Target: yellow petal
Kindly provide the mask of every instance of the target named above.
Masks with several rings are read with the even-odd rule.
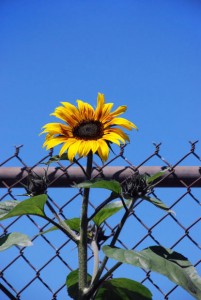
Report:
[[[77,100],[79,112],[80,114],[80,118],[81,116],[82,120],[90,120],[94,118],[94,111],[93,107],[89,104],[85,102],[84,102],[81,100]]]
[[[69,146],[68,151],[68,157],[71,162],[72,162],[78,151],[80,143],[81,143],[81,140],[78,140],[76,141],[72,144]]]
[[[82,140],[82,143],[80,145],[78,152],[79,152],[79,156],[87,156],[90,151],[91,149],[92,151],[92,145],[91,140],[87,141],[86,140]]]
[[[72,114],[70,114],[68,110],[64,107],[60,107],[56,108],[55,112],[50,115],[52,115],[56,116],[56,117],[61,119],[71,126],[71,127],[75,127],[79,122],[81,119],[82,121],[81,115],[79,118]]]
[[[60,106],[56,108],[54,112],[50,114],[50,116],[54,116],[66,122],[66,116],[63,111],[64,109],[64,107]]]
[[[67,102],[61,102],[63,105],[65,110],[65,114],[68,116],[69,116],[74,119],[78,122],[82,119],[82,116],[81,116],[79,111],[77,107]]]
[[[94,154],[98,149],[99,145],[98,141],[94,140],[92,140],[91,143],[91,149]]]
[[[98,93],[97,100],[97,106],[95,112],[95,120],[99,120],[102,114],[102,110],[105,102],[104,98],[104,94]]]
[[[76,100],[76,101],[78,104],[78,109],[80,114],[82,115],[85,111],[85,103],[81,100]]]
[[[47,141],[55,137],[53,136],[55,135],[52,135],[48,133],[45,138],[45,141]],[[42,131],[41,135],[43,133]],[[44,148],[44,145],[43,146]]]
[[[119,139],[122,143],[125,143],[125,140],[119,135],[117,133],[111,132],[112,133],[104,134],[103,138],[110,141],[115,143],[119,145],[120,145]]]
[[[79,115],[79,111],[78,111],[77,107],[68,102],[61,102],[62,105],[68,110],[69,114],[78,116]]]
[[[118,140],[114,138],[109,135],[105,136],[104,135],[104,139],[110,142],[117,144],[119,147],[120,145],[120,144],[119,140]]]
[[[103,94],[99,92],[97,98],[97,109],[99,107],[103,107],[104,103],[105,103],[104,94]]]
[[[106,161],[108,159],[109,153],[109,149],[108,145],[104,140],[100,139],[99,138],[98,143],[99,143],[98,154],[103,161]]]
[[[67,150],[70,145],[68,143],[64,143],[59,153],[59,156],[62,156],[63,153],[67,151]]]
[[[110,113],[111,110],[114,104],[112,103],[106,103],[108,104],[104,104],[103,111],[103,115],[107,115],[106,114]]]
[[[125,140],[129,142],[130,140],[127,134],[123,132],[123,130],[119,128],[110,128],[106,130],[104,130],[104,134],[112,133],[113,132],[117,134],[123,138]]]
[[[116,126],[114,125],[123,126],[121,127],[125,128],[129,130],[133,130],[131,129],[133,128],[137,129],[137,126],[133,123],[124,118],[115,118],[113,119],[109,122],[104,125],[105,129],[108,129],[109,126]]]
[[[92,106],[90,104],[86,103],[85,104],[85,114],[87,119],[92,120],[94,119],[94,110]]]
[[[62,137],[64,136],[60,137],[57,137],[49,139],[51,138],[49,138],[44,142],[43,147],[47,146],[46,147],[47,150],[56,146],[64,142],[66,142],[67,138],[66,140],[66,137]]]
[[[70,136],[72,136],[72,129],[70,127],[60,123],[49,123],[43,126],[44,130],[42,133],[48,133],[52,135],[59,134]]]
[[[119,115],[123,113],[127,110],[127,106],[125,105],[121,106],[119,106],[116,110],[111,113],[112,116],[114,117]]]
[[[106,103],[108,104],[104,104],[104,106],[102,110],[102,114],[100,116],[99,121],[102,121],[103,122],[109,118],[109,120],[111,120],[111,116],[110,112],[113,106],[113,103]]]
[[[59,153],[59,157],[60,156],[65,152],[67,151],[67,150],[70,146],[71,145],[76,142],[76,139],[74,138],[69,138],[64,144],[61,149]]]
[[[85,144],[85,140],[81,140],[81,141],[80,145],[78,149],[78,153],[79,157],[83,156],[83,149]]]

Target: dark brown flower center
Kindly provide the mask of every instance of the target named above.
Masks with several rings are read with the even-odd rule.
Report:
[[[98,121],[84,121],[74,128],[73,133],[74,137],[75,137],[86,140],[91,140],[101,138],[103,135],[103,129],[102,124]]]

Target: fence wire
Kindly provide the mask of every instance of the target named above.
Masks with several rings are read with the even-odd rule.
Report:
[[[201,224],[200,209],[200,190],[197,188],[201,186],[200,157],[196,151],[196,142],[192,142],[189,151],[173,164],[168,162],[161,153],[160,144],[154,146],[154,151],[139,164],[135,166],[125,156],[125,147],[121,148],[119,153],[115,155],[104,165],[99,165],[95,157],[93,163],[94,170],[93,177],[125,179],[130,175],[145,171],[154,171],[158,168],[168,168],[168,172],[160,179],[152,194],[165,202],[176,214],[162,211],[141,200],[137,201],[133,211],[120,236],[116,245],[128,249],[141,250],[151,245],[162,245],[184,254],[193,264],[196,268],[200,269],[201,265],[200,245],[199,244]],[[31,299],[30,295],[34,296],[33,299],[55,300],[68,299],[65,281],[67,273],[78,268],[76,245],[58,231],[43,235],[42,232],[50,228],[51,224],[37,217],[31,216],[23,216],[2,221],[0,225],[2,236],[14,231],[19,231],[27,234],[32,237],[33,247],[24,248],[16,246],[1,253],[0,292],[0,300],[13,299],[25,300]],[[82,196],[82,190],[72,186],[73,183],[82,181],[85,176],[84,170],[81,166],[82,161],[78,160],[71,164],[67,161],[61,161],[54,162],[54,167],[49,167],[48,172],[47,188],[48,199],[55,211],[64,219],[79,217],[79,213]],[[44,163],[52,157],[52,151],[32,166],[28,166],[21,156],[21,146],[15,148],[15,153],[0,164],[0,183],[1,189],[0,200],[25,200],[26,196],[17,196],[25,193],[24,186],[30,173],[42,174],[47,167]],[[142,283],[152,291],[154,299],[180,299],[181,288],[152,272],[122,265],[112,276],[117,277],[129,277]],[[121,217],[121,211],[116,215],[108,219],[104,224],[105,234],[108,238],[106,245],[110,241]],[[94,210],[107,196],[107,192],[91,190],[89,214],[93,214]],[[197,166],[188,166],[188,174],[183,177],[182,168],[178,174],[177,169],[184,165],[189,157],[195,159]],[[118,176],[115,168],[118,164],[125,172],[123,177]],[[89,247],[88,259],[89,263],[89,272],[92,268],[92,252]],[[152,166],[153,159],[158,162],[158,166]],[[193,299],[186,293],[186,299]],[[113,261],[109,261],[109,267],[113,265]],[[14,163],[17,168],[9,167]],[[47,213],[51,215],[47,208]]]

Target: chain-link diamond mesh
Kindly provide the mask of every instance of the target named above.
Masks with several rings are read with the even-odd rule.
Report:
[[[134,210],[123,229],[116,245],[128,249],[141,250],[151,245],[161,245],[186,255],[195,267],[200,269],[201,265],[199,240],[200,240],[201,219],[200,214],[200,198],[201,194],[198,188],[201,184],[200,166],[200,158],[195,149],[196,143],[190,143],[190,151],[174,163],[169,163],[167,159],[163,158],[159,145],[155,145],[154,151],[140,163],[136,166],[125,157],[125,147],[122,147],[120,152],[104,165],[99,165],[95,156],[93,165],[95,170],[94,177],[106,178],[109,174],[110,178],[117,178],[114,166],[120,166],[126,172],[126,176],[139,172],[143,166],[149,170],[154,170],[153,163],[161,168],[167,167],[168,171],[164,175],[155,188],[152,194],[165,202],[172,212],[165,212],[155,207],[143,200],[137,201]],[[28,300],[32,294],[37,299],[50,300],[56,299],[60,300],[68,299],[65,282],[66,276],[69,272],[78,268],[77,253],[76,245],[61,232],[55,231],[44,235],[40,233],[49,228],[51,224],[41,218],[33,216],[24,216],[5,220],[1,224],[2,235],[15,231],[26,233],[31,237],[34,245],[32,247],[22,248],[15,246],[1,253],[1,269],[0,300],[15,299]],[[54,163],[54,173],[49,175],[47,181],[48,187],[47,191],[49,203],[60,216],[65,219],[70,219],[74,217],[79,217],[82,194],[82,190],[75,187],[68,188],[73,182],[82,181],[85,175],[84,171],[80,164],[83,162],[79,160],[71,165],[68,161],[59,161]],[[1,192],[0,197],[1,201],[13,199],[18,200],[25,200],[26,196],[17,196],[25,193],[24,184],[26,184],[27,178],[31,172],[37,173],[39,166],[42,173],[48,167],[42,163],[49,161],[52,153],[29,167],[20,155],[20,147],[16,147],[14,154],[0,164],[1,180]],[[136,268],[126,265],[122,265],[114,272],[113,277],[128,277],[141,282],[153,292],[153,299],[169,299],[174,300],[179,298],[181,288],[161,276],[145,270]],[[95,208],[107,197],[108,191],[95,189],[90,191],[90,200],[89,215],[93,213]],[[121,211],[104,223],[105,234],[109,237],[105,244],[109,243],[110,239],[114,232],[122,215]],[[182,171],[178,175],[176,171],[178,167],[188,165],[189,157],[194,159],[195,165],[187,167],[190,173],[182,177]],[[89,273],[93,267],[91,250],[89,247]],[[194,178],[191,173],[195,168],[198,175]],[[55,219],[47,207],[46,213]],[[17,175],[14,167],[10,167],[12,164],[18,167]],[[109,260],[108,267],[113,266],[114,262]],[[192,299],[186,292],[186,299]]]

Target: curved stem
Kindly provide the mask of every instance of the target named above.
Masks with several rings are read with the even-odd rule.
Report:
[[[63,228],[64,230],[61,231],[65,232],[68,237],[76,243],[78,242],[79,238],[70,228],[65,222],[65,221],[60,218],[60,217],[49,202],[48,200],[46,203],[47,206],[53,214],[57,220],[58,220],[59,224],[53,221],[51,220],[53,219],[49,219],[52,224],[54,222],[59,229]]]
[[[119,197],[119,195],[112,193],[111,194],[103,203],[102,203],[97,207],[92,215],[88,218],[88,222],[92,220],[99,211],[107,204],[113,200]]]
[[[91,281],[92,284],[97,274],[99,266],[99,251],[98,246],[96,240],[92,240],[91,245],[92,250],[93,252],[94,258],[94,262],[93,275]]]
[[[78,244],[79,269],[79,300],[85,299],[85,290],[87,287],[87,239],[88,219],[88,209],[89,193],[90,189],[89,188],[85,188],[84,190],[82,204],[81,212],[80,231],[80,240]],[[87,164],[86,173],[89,180],[91,179],[93,156],[92,152],[90,152],[87,157]]]
[[[124,225],[133,208],[133,206],[136,200],[136,198],[133,198],[129,206],[125,212],[118,226],[116,231],[110,244],[110,247],[114,246]],[[91,295],[95,292],[99,285],[102,280],[98,281],[101,276],[104,269],[109,258],[106,256],[105,256],[100,267],[94,280],[90,289],[89,294]],[[112,269],[107,272],[104,276],[104,279],[110,276],[111,274],[111,270],[113,271],[113,267]],[[120,265],[116,264],[118,265],[116,268]]]
[[[117,263],[109,270],[107,272],[98,282],[95,288],[96,291],[98,287],[106,280],[110,277],[115,270],[123,264],[122,262],[119,262]]]
[[[61,225],[56,222],[50,218],[46,216],[43,218],[52,224],[59,229],[65,234],[72,240],[77,244],[78,244],[79,238],[79,237],[74,234],[74,231],[72,236],[71,230],[69,227],[70,231],[70,233],[63,225],[65,224],[67,226],[64,221],[61,221]]]

